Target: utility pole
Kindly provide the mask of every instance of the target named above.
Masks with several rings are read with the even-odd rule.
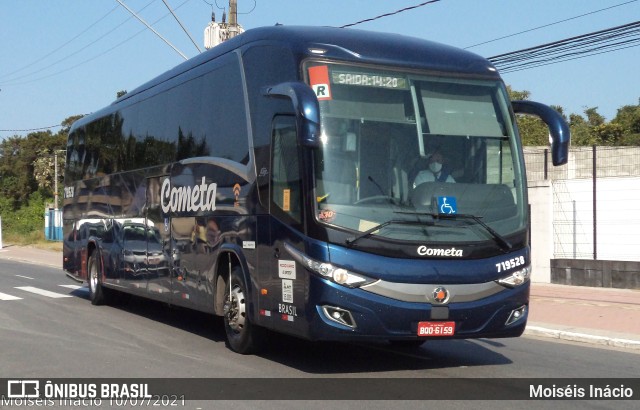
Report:
[[[212,12],[212,20],[204,31],[204,44],[206,49],[210,49],[235,36],[244,32],[243,27],[237,23],[237,0],[229,0],[229,23],[226,22],[226,12],[223,16],[223,20],[219,23],[215,21],[215,14]]]
[[[237,0],[230,0],[229,3],[229,9],[230,13],[229,20],[229,26],[232,27],[237,27]]]
[[[58,209],[59,198],[58,197],[58,167],[57,154],[57,150],[54,150],[54,203],[54,210],[57,211]]]
[[[62,149],[60,150],[54,150],[54,208],[57,212],[58,208],[59,201],[58,188],[58,152],[62,152],[66,153],[66,150]]]

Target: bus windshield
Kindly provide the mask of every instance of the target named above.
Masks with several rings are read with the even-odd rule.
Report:
[[[506,236],[526,229],[525,181],[519,143],[514,130],[506,91],[501,81],[429,75],[367,67],[313,62],[306,65],[309,82],[319,99],[322,125],[321,145],[314,153],[316,214],[319,223],[352,231],[355,238],[361,235],[395,240],[444,243],[477,242],[495,239],[495,235]]]

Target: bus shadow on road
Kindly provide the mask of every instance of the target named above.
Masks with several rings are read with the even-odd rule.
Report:
[[[495,350],[499,349],[494,340],[492,348],[487,348],[482,339],[478,340],[430,340],[420,346],[398,346],[385,343],[357,343],[311,342],[283,335],[270,333],[266,349],[259,355],[266,359],[271,360],[307,373],[318,374],[362,373],[410,370],[424,370],[446,368],[459,368],[477,366],[512,364],[511,360]]]
[[[460,368],[478,366],[512,364],[511,360],[498,352],[503,345],[498,339],[460,340],[429,340],[420,346],[413,345],[397,345],[386,343],[359,343],[313,342],[274,332],[267,332],[264,349],[256,356],[311,374],[369,373],[374,372],[424,370],[446,368]],[[222,318],[208,314],[174,306],[133,296],[125,295],[110,307],[134,314],[219,343],[226,343],[226,337]],[[228,349],[228,355],[237,354]],[[79,297],[88,298],[83,294],[78,294]]]
[[[226,338],[224,330],[222,317],[215,316],[201,312],[172,305],[127,294],[119,294],[117,298],[110,305],[111,308],[115,308],[187,332],[209,339],[215,342],[225,342]]]

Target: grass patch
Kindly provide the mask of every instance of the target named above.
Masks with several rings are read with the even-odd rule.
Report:
[[[28,233],[2,232],[2,239],[3,245],[30,246],[41,249],[56,251],[62,251],[62,241],[50,241],[45,239],[43,231],[33,231]]]

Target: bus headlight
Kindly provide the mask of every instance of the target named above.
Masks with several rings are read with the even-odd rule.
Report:
[[[346,269],[332,265],[331,263],[317,261],[302,253],[288,244],[284,244],[287,251],[292,255],[294,259],[300,263],[312,272],[326,279],[328,279],[338,284],[352,288],[363,286],[377,281],[363,275],[354,273]]]
[[[530,265],[518,270],[512,272],[509,276],[496,280],[499,284],[506,287],[513,288],[517,287],[525,283],[530,280],[532,269]]]
[[[303,264],[311,271],[338,284],[353,288],[362,286],[366,284],[373,283],[375,280],[363,276],[342,268],[337,267],[329,263],[321,263],[305,256]]]

